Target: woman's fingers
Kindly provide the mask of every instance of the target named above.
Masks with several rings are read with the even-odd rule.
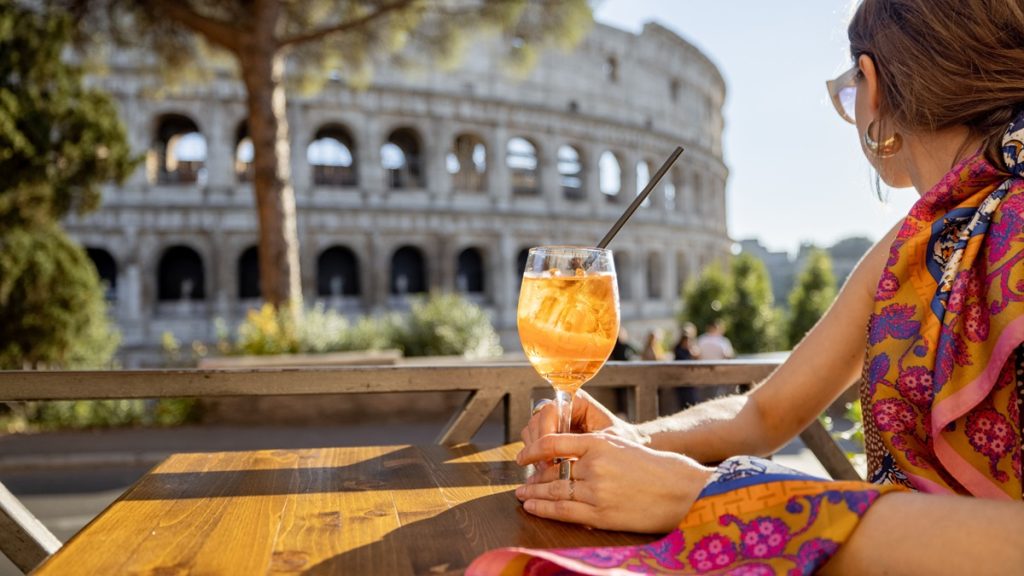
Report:
[[[524,501],[537,499],[542,500],[564,500],[593,503],[587,482],[571,480],[555,480],[544,483],[536,483],[524,485],[516,489],[516,495],[519,500]]]
[[[558,457],[582,457],[602,442],[606,442],[602,437],[591,435],[561,434],[550,434],[540,438],[535,442],[525,447],[517,456],[517,463],[522,466],[552,460]]]
[[[528,513],[541,517],[566,522],[588,525],[594,525],[596,518],[595,509],[588,504],[579,501],[563,500],[556,500],[531,499],[524,502],[524,507]]]

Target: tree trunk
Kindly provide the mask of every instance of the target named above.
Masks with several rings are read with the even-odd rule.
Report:
[[[285,59],[274,38],[280,7],[276,0],[255,3],[252,15],[254,26],[253,34],[247,36],[238,56],[242,77],[247,89],[248,125],[253,145],[253,185],[259,221],[259,248],[260,286],[263,300],[277,307],[288,306],[295,310],[302,301],[294,189],[290,182],[290,150],[283,79]]]

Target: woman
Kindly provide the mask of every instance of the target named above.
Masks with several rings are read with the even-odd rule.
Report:
[[[660,361],[665,360],[665,353],[661,343],[663,335],[660,329],[656,329],[648,332],[645,341],[644,349],[641,353],[641,360],[648,361]]]
[[[696,328],[694,324],[687,322],[682,325],[679,338],[673,349],[674,360],[678,361],[695,360],[700,359],[700,348],[696,345],[697,333]]]
[[[828,85],[841,117],[856,125],[863,150],[883,181],[893,187],[914,187],[921,196],[911,212],[864,257],[825,316],[771,377],[749,394],[715,400],[670,417],[635,426],[616,418],[582,392],[574,406],[574,429],[588,434],[556,435],[554,407],[544,407],[524,430],[519,464],[537,464],[541,470],[516,492],[529,514],[599,527],[671,535],[647,547],[547,552],[504,551],[483,556],[474,567],[490,568],[489,562],[545,562],[596,574],[601,567],[745,574],[802,573],[1006,574],[1024,571],[1020,406],[1024,399],[1024,79],[1024,3],[1020,0],[863,0],[849,26],[853,68]],[[768,454],[786,444],[861,375],[870,483],[816,481],[737,454]],[[573,480],[558,480],[553,457],[577,456]],[[725,461],[715,469],[700,464]]]

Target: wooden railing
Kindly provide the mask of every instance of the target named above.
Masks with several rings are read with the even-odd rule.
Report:
[[[504,412],[505,441],[515,441],[530,418],[534,390],[547,387],[530,366],[525,364],[442,366],[310,367],[294,368],[91,371],[36,371],[0,372],[0,402],[101,399],[352,394],[357,393],[442,392],[464,391],[470,393],[436,438],[436,444],[452,445],[469,442],[492,412],[502,404]],[[727,385],[750,386],[764,379],[779,365],[776,361],[670,362],[609,363],[586,388],[622,388],[627,391],[628,413],[635,422],[657,418],[659,389]],[[26,573],[57,549],[59,542],[0,483],[0,549]],[[826,469],[836,479],[857,479],[857,473],[817,420],[800,436]]]

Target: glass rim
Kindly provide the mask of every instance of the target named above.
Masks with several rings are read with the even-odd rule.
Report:
[[[534,246],[529,248],[529,253],[533,253],[537,251],[556,251],[593,253],[598,254],[612,253],[611,248],[602,248],[591,246],[559,245],[543,245],[539,246]]]

